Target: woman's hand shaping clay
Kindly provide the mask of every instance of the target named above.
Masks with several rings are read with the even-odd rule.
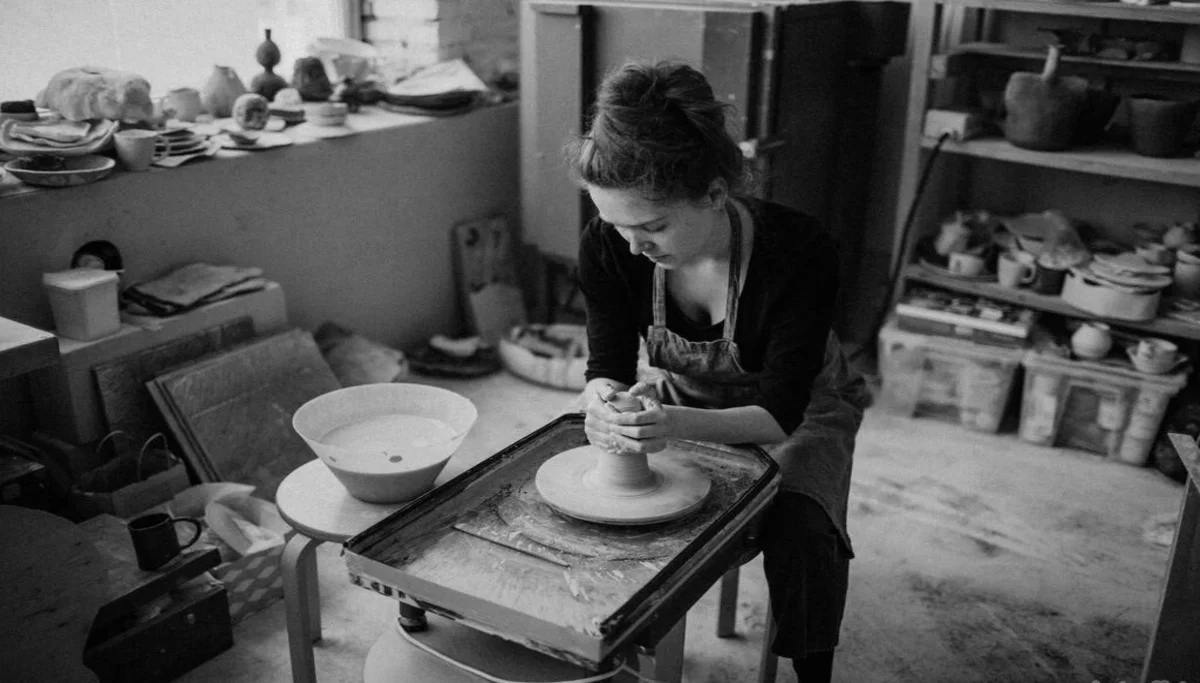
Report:
[[[669,420],[655,389],[647,383],[639,382],[627,391],[617,391],[611,387],[599,390],[587,407],[584,429],[592,445],[612,453],[654,453],[664,449],[669,435]]]

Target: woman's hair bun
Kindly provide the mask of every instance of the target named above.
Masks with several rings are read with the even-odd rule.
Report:
[[[629,63],[608,74],[599,87],[588,132],[569,146],[568,157],[574,173],[586,184],[610,188],[637,189],[650,199],[694,199],[705,195],[714,179],[724,179],[731,189],[737,189],[744,175],[744,160],[737,145],[725,127],[725,104],[716,100],[707,79],[695,68],[679,62]]]

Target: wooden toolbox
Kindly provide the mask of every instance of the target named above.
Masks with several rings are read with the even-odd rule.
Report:
[[[345,546],[345,558],[353,583],[595,671],[609,664],[612,656],[629,643],[654,645],[686,612],[688,608],[732,566],[741,554],[746,535],[768,505],[779,485],[778,465],[759,447],[733,447],[674,440],[671,446],[689,451],[695,464],[709,475],[714,486],[704,507],[679,520],[646,527],[609,527],[570,519],[551,510],[538,496],[533,481],[539,465],[558,453],[587,443],[581,414],[562,416],[350,539]]]
[[[231,619],[226,589],[219,582],[197,578],[218,565],[220,558],[217,548],[185,551],[158,570],[144,571],[138,568],[125,522],[110,515],[99,515],[79,525],[100,552],[107,570],[106,588],[108,599],[94,619],[84,653],[84,664],[96,673],[101,683],[166,683],[231,647],[233,643]]]

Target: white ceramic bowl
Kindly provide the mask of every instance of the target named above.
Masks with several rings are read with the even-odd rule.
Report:
[[[41,170],[31,167],[31,160],[24,158],[15,159],[5,164],[4,169],[26,184],[49,187],[71,187],[98,181],[109,175],[115,167],[115,162],[112,158],[95,155],[68,157],[63,160],[63,166],[55,170]]]
[[[353,497],[366,502],[393,504],[413,499],[431,489],[435,480],[475,423],[478,411],[470,400],[452,391],[426,385],[406,383],[379,383],[343,388],[312,399],[299,408],[292,417],[293,428],[334,474]]]

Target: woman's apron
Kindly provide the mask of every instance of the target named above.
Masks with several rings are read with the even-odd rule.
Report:
[[[813,382],[810,401],[800,425],[781,443],[764,446],[780,466],[782,474],[781,490],[807,495],[823,508],[838,531],[848,553],[853,553],[846,527],[847,507],[855,437],[865,408],[870,402],[865,380],[849,367],[835,334],[830,332],[825,348],[823,368]],[[729,408],[754,404],[760,373],[747,372],[741,366],[738,347],[733,339],[736,328],[741,264],[741,220],[731,201],[726,205],[731,227],[731,252],[725,316],[722,339],[709,342],[692,342],[667,329],[665,271],[660,265],[655,268],[653,283],[653,323],[645,339],[650,366],[659,372],[655,384],[664,403],[701,408]]]

